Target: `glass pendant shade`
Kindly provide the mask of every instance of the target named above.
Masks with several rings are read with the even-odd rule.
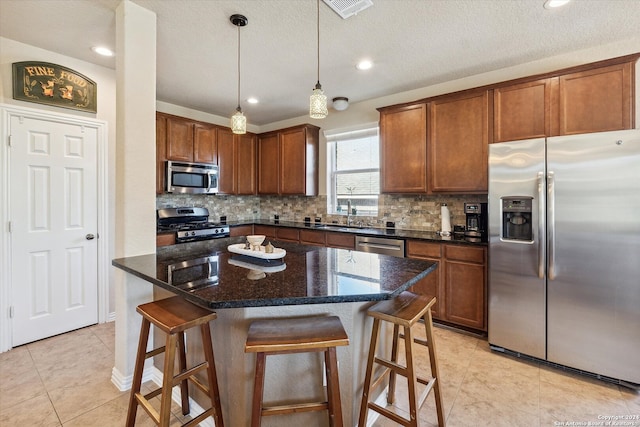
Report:
[[[233,134],[246,134],[246,118],[242,112],[240,108],[238,108],[235,113],[231,118],[231,126]]]
[[[312,95],[310,97],[310,117],[314,119],[322,119],[328,116],[327,102],[327,98],[324,94],[319,84],[313,89]]]

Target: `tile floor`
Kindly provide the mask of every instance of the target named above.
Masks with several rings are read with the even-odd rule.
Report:
[[[578,425],[608,425],[598,417],[610,416],[640,416],[640,394],[624,388],[533,363],[491,353],[485,340],[443,328],[435,329],[446,421],[449,427],[477,426],[501,426],[534,427]],[[124,426],[129,393],[119,392],[110,382],[114,348],[114,323],[107,323],[86,328],[16,348],[0,355],[0,427],[27,426],[98,426]],[[420,411],[421,426],[436,426],[434,398],[429,396]],[[399,387],[395,411],[406,416],[407,405],[402,403],[407,387]],[[154,425],[142,410],[138,410],[137,426]],[[428,370],[427,350],[417,350],[420,359],[418,365]],[[184,423],[176,404],[172,426]],[[374,425],[379,427],[396,425],[381,417]],[[627,421],[622,425],[640,427],[640,418]],[[416,334],[423,335],[423,327],[416,325]],[[288,426],[284,417],[282,426]]]

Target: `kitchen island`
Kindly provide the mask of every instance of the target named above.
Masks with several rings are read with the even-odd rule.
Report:
[[[225,424],[235,426],[248,426],[250,422],[251,395],[253,386],[254,355],[244,353],[244,343],[249,325],[254,319],[284,317],[301,317],[315,315],[339,315],[350,340],[350,346],[338,348],[340,382],[345,425],[354,426],[356,422],[372,321],[365,314],[371,302],[390,298],[409,288],[434,270],[438,263],[345,250],[272,241],[273,245],[286,251],[283,259],[266,261],[232,253],[227,250],[228,245],[244,242],[244,238],[227,238],[162,247],[152,254],[113,260],[113,265],[148,282],[197,304],[215,310],[219,317],[211,324]],[[279,356],[268,360],[265,402],[289,402],[319,398],[322,391],[321,355],[311,354]],[[300,413],[285,417],[269,417],[263,420],[263,425],[326,425],[326,416],[316,413]],[[200,359],[198,334],[187,334],[188,361],[190,365]],[[194,393],[197,402],[204,397]]]

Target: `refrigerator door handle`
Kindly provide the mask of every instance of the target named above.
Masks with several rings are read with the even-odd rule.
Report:
[[[556,276],[555,247],[555,201],[554,172],[549,170],[547,178],[547,193],[548,215],[548,280],[554,280]]]
[[[544,172],[539,172],[537,176],[538,192],[538,265],[538,277],[543,280],[545,272],[545,244],[546,240],[544,232],[545,226],[545,209],[544,202],[545,198],[544,195],[545,191]]]

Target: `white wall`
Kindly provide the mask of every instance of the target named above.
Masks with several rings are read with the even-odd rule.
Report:
[[[75,115],[107,121],[108,147],[108,183],[109,193],[106,197],[107,201],[109,223],[107,224],[108,234],[105,238],[109,239],[109,259],[113,259],[114,249],[114,216],[116,202],[115,195],[115,156],[116,134],[116,79],[115,70],[93,64],[45,50],[9,39],[0,37],[0,102],[24,107]],[[12,84],[12,63],[21,61],[43,61],[65,66],[77,71],[96,82],[97,86],[97,114],[20,101],[13,99]],[[111,268],[109,268],[109,302],[108,313],[114,312],[114,291]]]

